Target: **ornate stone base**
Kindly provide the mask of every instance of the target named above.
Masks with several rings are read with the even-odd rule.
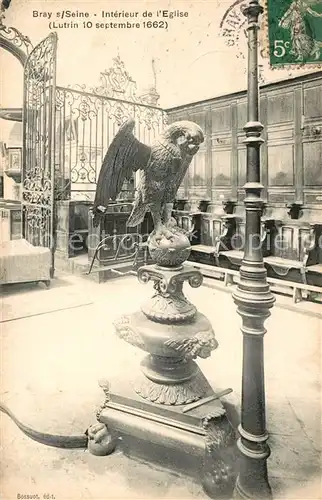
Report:
[[[198,288],[202,283],[203,277],[200,272],[190,268],[190,266],[184,265],[168,268],[157,265],[142,266],[138,271],[138,278],[141,283],[147,283],[154,280],[154,288],[155,292],[151,298],[142,306],[142,310],[146,317],[153,321],[164,323],[174,323],[192,320],[197,312],[196,308],[185,296],[183,292],[183,284],[186,280],[191,287]]]
[[[208,389],[209,385],[199,370],[198,365],[192,360],[198,357],[207,358],[218,345],[210,323],[204,315],[198,312],[190,322],[169,324],[154,322],[147,318],[143,312],[138,312],[131,315],[125,316],[114,323],[117,335],[128,342],[150,353],[141,363],[141,369],[146,379],[136,384],[136,392],[146,399],[163,404],[172,405],[184,404],[190,402],[195,401],[204,396]]]
[[[268,499],[266,500],[272,499],[272,493],[271,488],[269,484],[267,474],[267,470],[264,470],[262,476],[255,474],[252,478],[252,474],[248,474],[248,477],[251,477],[251,484],[243,485],[243,487],[240,483],[240,479],[241,478],[237,477],[236,483],[232,498],[241,500],[245,499],[255,499],[260,498],[261,500]]]
[[[108,395],[104,406],[98,415],[99,422],[108,426],[109,431],[117,433],[122,437],[122,444],[126,446],[131,456],[136,455],[153,462],[157,461],[164,466],[167,461],[171,469],[181,468],[181,472],[192,471],[199,478],[208,494],[223,498],[226,494],[231,495],[235,481],[234,456],[230,451],[235,448],[236,438],[221,402],[216,398],[213,390],[194,360],[198,357],[207,358],[218,345],[212,326],[209,321],[183,294],[183,283],[188,282],[191,287],[196,288],[202,284],[202,274],[183,263],[190,251],[189,240],[177,230],[173,232],[168,226],[152,234],[148,244],[151,256],[156,260],[156,264],[141,267],[138,271],[138,280],[143,283],[153,282],[154,293],[138,312],[124,316],[114,323],[117,336],[148,353],[141,363],[141,373],[138,381],[121,389],[119,379],[115,386],[118,391]]]
[[[144,400],[136,394],[129,383],[119,379],[111,384],[112,392],[104,391],[107,399],[96,416],[102,427],[97,430],[105,437],[104,424],[111,435],[120,437],[119,445],[123,452],[133,457],[142,459],[175,471],[198,478],[209,496],[219,498],[230,497],[234,487],[236,475],[235,470],[235,456],[236,436],[220,400],[206,401],[198,407],[187,410],[187,406],[183,405],[168,406],[157,404]],[[207,396],[214,395],[214,390],[208,385]]]
[[[178,383],[171,384],[167,383],[157,383],[146,377],[141,376],[134,386],[135,392],[143,398],[155,403],[166,405],[184,405],[196,401],[205,396],[209,393],[209,385],[203,374],[198,369],[196,364],[197,374],[185,381]]]

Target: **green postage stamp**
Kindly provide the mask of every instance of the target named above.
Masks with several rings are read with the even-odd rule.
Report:
[[[266,0],[267,5],[270,65],[276,67],[280,66],[309,64],[322,65],[322,0]]]

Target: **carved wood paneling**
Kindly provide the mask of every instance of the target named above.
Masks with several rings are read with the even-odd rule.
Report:
[[[295,251],[293,247],[294,241],[294,228],[286,226],[279,227],[278,236],[275,238],[274,247],[274,252],[275,256],[282,258],[289,259],[297,259],[297,252],[295,248]]]
[[[285,226],[281,228],[281,243],[279,251],[281,252],[281,257],[288,259],[294,259],[296,260],[298,256],[298,253],[296,248],[294,248],[294,228]]]
[[[196,161],[194,157],[190,164],[189,168],[186,174],[186,175],[188,178],[188,188],[190,191],[190,188],[194,186],[194,180],[196,177],[195,173],[196,167]]]
[[[243,202],[245,198],[245,190],[243,189],[238,189],[237,198],[238,202]]]
[[[232,199],[235,200],[237,199],[238,179],[238,162],[237,139],[237,106],[236,102],[233,102],[231,107],[232,119],[232,146],[231,144],[232,151],[231,164],[232,186]]]
[[[303,158],[304,182],[305,186],[322,186],[322,140],[317,142],[308,142],[303,144]]]
[[[315,118],[322,117],[322,83],[321,83],[313,87],[304,89],[304,114],[305,118]]]
[[[241,187],[245,184],[246,180],[246,148],[242,148],[244,149],[238,149],[238,186]]]
[[[212,163],[213,173],[212,177],[213,181],[213,186],[231,186],[231,150],[212,150]]]
[[[310,227],[301,226],[299,225],[285,224],[278,229],[278,233],[274,241],[274,255],[281,258],[293,260],[300,261],[302,260],[305,252],[305,246],[307,245],[307,241],[310,235]]]
[[[216,187],[212,189],[212,201],[221,203],[224,201],[231,200],[233,199],[232,195],[232,191],[231,187],[226,188],[222,188]]]
[[[189,120],[190,120],[196,123],[204,130],[206,129],[206,111],[204,110],[200,112],[190,112],[189,115]]]
[[[237,142],[238,146],[245,147],[244,142],[245,138],[245,134],[240,132],[239,132],[237,136]]]
[[[305,205],[316,204],[322,205],[322,195],[321,190],[318,192],[304,192],[304,203]]]
[[[206,185],[206,151],[204,150],[200,150],[196,156],[194,156],[194,157],[189,168],[191,173],[191,185],[196,186],[202,186]]]
[[[294,107],[293,92],[286,92],[283,88],[283,92],[278,94],[268,95],[267,116],[267,121],[268,125],[273,124],[287,122],[291,122],[294,118]]]
[[[303,104],[303,90],[300,88],[295,88],[294,91],[295,113],[294,122],[294,130],[295,134],[294,141],[294,172],[295,194],[295,200],[298,202],[303,202],[303,162],[302,139],[301,126],[302,118],[301,116]]]
[[[243,128],[245,125],[247,121],[247,103],[244,99],[244,101],[239,101],[237,105],[237,124],[238,130],[243,130]]]
[[[231,136],[227,136],[227,133],[223,134],[216,133],[215,136],[212,137],[211,142],[212,149],[223,148],[228,148],[232,143],[232,138]]]
[[[218,131],[230,130],[231,128],[231,106],[232,105],[228,104],[220,107],[216,107],[212,108],[212,133],[214,134]]]
[[[291,125],[283,126],[279,125],[279,126],[272,128],[273,127],[268,128],[267,133],[268,139],[270,142],[274,142],[291,141],[294,139],[294,133],[293,124],[289,124]]]
[[[212,222],[212,245],[215,245],[217,238],[221,235],[222,229],[222,221],[219,219],[214,219]]]
[[[189,198],[197,198],[202,199],[209,198],[210,194],[208,191],[210,187],[211,166],[209,164],[209,159],[207,158],[207,154],[209,139],[209,127],[207,115],[208,111],[209,110],[205,109],[199,112],[187,111],[185,116],[180,117],[179,119],[187,119],[195,122],[203,129],[205,136],[205,141],[202,145],[197,155],[193,159],[183,182],[183,187],[180,191],[182,197],[183,194]]]
[[[308,244],[308,243],[310,236],[310,228],[308,227],[300,227],[298,230],[298,260],[302,260],[305,254],[305,250]]]
[[[268,172],[269,182],[269,186],[294,186],[294,146],[285,144],[284,145],[268,146],[268,161],[269,167]]]
[[[283,189],[278,191],[273,191],[269,189],[268,192],[268,201],[273,204],[275,203],[278,204],[284,203],[283,204],[287,203],[291,203],[295,201],[295,190],[290,191],[292,192],[287,192]]]
[[[203,244],[211,246],[215,246],[218,239],[222,232],[223,226],[223,222],[220,217],[216,218],[210,215],[202,214],[201,217],[201,244]]]
[[[264,200],[277,205],[283,205],[297,201],[310,205],[321,205],[322,197],[322,136],[318,130],[322,125],[322,73],[318,73],[262,87],[260,99],[260,119],[264,126],[262,134],[264,142],[261,148],[261,181],[264,187],[262,195]],[[204,118],[208,112],[208,120],[200,117],[201,103],[198,107],[198,114],[188,107],[181,111],[176,110],[176,119],[193,119],[201,125],[206,124],[207,130],[207,142],[205,159],[197,156],[196,161],[200,161],[200,165],[191,168],[190,183],[195,185],[195,192],[205,192],[215,205],[220,204],[223,199],[237,199],[242,203],[244,196],[243,186],[246,179],[246,156],[244,143],[245,135],[243,128],[247,120],[247,98],[245,93],[232,94],[230,101],[228,97],[205,102]],[[201,182],[198,175],[202,176],[205,171],[205,182]],[[189,188],[189,197],[192,192]],[[198,177],[192,182],[194,176]]]
[[[211,200],[212,176],[212,158],[211,151],[212,147],[211,144],[212,126],[211,111],[210,107],[206,109],[206,117],[205,140],[205,165],[206,175],[207,199]]]
[[[210,220],[203,215],[201,215],[201,234],[200,241],[201,239],[201,244],[210,245],[211,247],[212,243],[211,232],[211,227]]]
[[[177,222],[178,226],[188,232],[190,232],[193,228],[193,223],[192,216],[189,214],[180,213],[180,211],[177,211],[175,215]]]

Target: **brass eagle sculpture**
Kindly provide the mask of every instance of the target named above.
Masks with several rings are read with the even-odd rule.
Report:
[[[171,216],[175,197],[178,189],[194,156],[199,149],[200,144],[204,141],[204,135],[202,130],[196,123],[189,121],[180,121],[170,124],[154,142],[152,146],[148,146],[136,139],[133,133],[136,122],[132,119],[128,119],[121,127],[110,145],[103,162],[99,175],[93,209],[93,225],[97,226],[101,217],[104,215],[111,200],[115,200],[121,191],[125,179],[130,180],[134,172],[140,170],[140,180],[132,210],[126,225],[133,227],[142,222],[147,211],[151,211],[156,237],[169,239],[172,235],[171,227],[175,226]]]

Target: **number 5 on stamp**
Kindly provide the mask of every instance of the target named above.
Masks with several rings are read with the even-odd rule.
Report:
[[[271,66],[300,65],[309,64],[322,65],[322,4],[321,0],[266,0],[267,6],[268,29],[269,41],[269,54]]]

